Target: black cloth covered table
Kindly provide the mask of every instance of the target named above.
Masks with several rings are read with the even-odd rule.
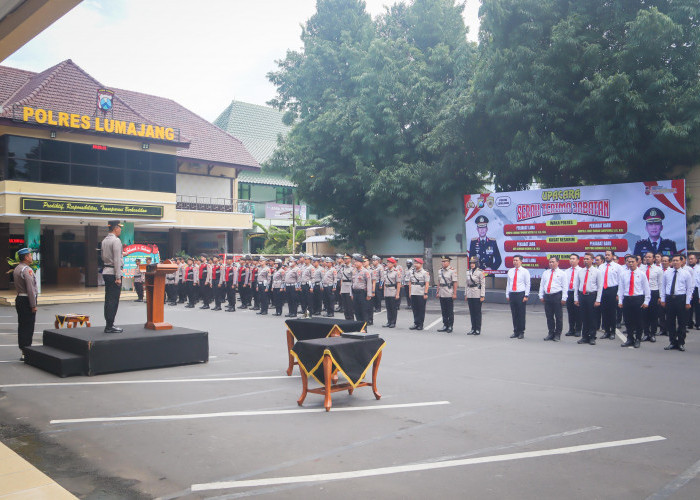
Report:
[[[341,331],[338,333],[349,332],[357,332],[362,330],[367,323],[360,321],[330,318],[311,318],[307,319],[291,319],[285,321],[287,327],[297,341],[324,338],[329,336],[335,327]]]
[[[291,351],[297,360],[300,367],[307,375],[311,376],[321,384],[325,384],[323,365],[324,354],[329,354],[334,366],[348,381],[354,388],[361,382],[370,366],[385,346],[385,342],[382,338],[366,339],[352,339],[340,337],[330,337],[326,338],[307,340],[297,342]]]

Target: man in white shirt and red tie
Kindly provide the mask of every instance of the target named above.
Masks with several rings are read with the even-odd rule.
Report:
[[[565,302],[563,295],[563,291],[567,289],[566,275],[559,267],[559,261],[558,257],[554,256],[549,258],[549,268],[543,274],[540,281],[539,296],[540,300],[544,303],[544,306],[548,329],[548,335],[542,340],[549,341],[559,341],[563,327],[562,324],[563,317],[562,306]]]
[[[660,306],[660,288],[662,284],[663,276],[663,270],[654,263],[654,254],[651,252],[646,252],[644,256],[644,263],[640,268],[645,274],[649,283],[651,294],[651,299],[648,308],[644,311],[643,318],[643,324],[644,334],[642,341],[656,342],[656,335],[658,323],[658,317]]]
[[[522,256],[516,254],[513,258],[513,268],[509,269],[507,275],[506,298],[510,304],[514,334],[509,338],[514,338],[523,339],[526,322],[526,306],[530,291],[530,275],[528,270],[522,267]]]
[[[618,301],[619,307],[623,309],[623,316],[628,336],[626,341],[620,347],[627,347],[634,346],[636,349],[640,347],[642,332],[642,315],[648,307],[651,297],[649,283],[644,272],[637,267],[637,261],[635,256],[627,254],[626,259],[627,267],[621,269],[618,291]]]
[[[605,250],[605,261],[599,268],[601,275],[602,282],[601,309],[601,321],[604,334],[601,338],[614,340],[616,337],[615,329],[616,327],[618,286],[621,266],[615,261],[614,254],[611,250]]]
[[[569,336],[580,337],[582,328],[582,320],[580,308],[575,305],[574,292],[575,289],[574,284],[575,276],[580,269],[579,262],[580,259],[578,254],[571,254],[569,258],[570,267],[564,271],[567,285],[565,296],[569,328],[565,336]]]
[[[695,284],[693,277],[687,270],[683,269],[680,256],[674,255],[671,261],[671,266],[663,274],[663,284],[660,288],[660,301],[666,312],[666,327],[670,342],[664,349],[685,351],[685,342],[687,322],[687,316],[690,312],[693,292]]]
[[[582,320],[582,334],[581,339],[576,343],[583,344],[596,345],[596,335],[598,324],[598,314],[602,293],[602,275],[599,269],[593,266],[594,261],[594,257],[592,253],[586,253],[584,256],[584,267],[579,269],[575,276],[574,291],[575,305],[580,308],[580,312]]]

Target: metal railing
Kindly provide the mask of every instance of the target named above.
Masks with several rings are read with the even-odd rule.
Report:
[[[176,195],[176,209],[181,210],[187,210],[232,213],[255,213],[255,205],[252,201],[227,198],[207,197],[180,195]]]

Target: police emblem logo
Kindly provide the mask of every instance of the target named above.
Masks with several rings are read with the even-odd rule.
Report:
[[[110,90],[100,89],[98,92],[97,101],[98,99],[98,108],[103,111],[106,112],[111,110],[113,106],[113,98],[114,92]]]
[[[486,201],[487,205],[489,208],[493,208],[494,204],[494,198],[492,197],[488,197]]]
[[[469,201],[468,204],[468,208],[475,208],[476,206],[474,202],[473,201]]]
[[[484,208],[484,206],[485,204],[483,199],[478,201],[478,208]]]

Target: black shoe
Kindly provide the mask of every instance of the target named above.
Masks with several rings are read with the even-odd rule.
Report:
[[[664,331],[662,331],[657,335],[662,336],[668,336],[668,333]]]
[[[621,347],[630,347],[634,346],[634,341],[628,339],[627,341],[621,344]]]
[[[553,340],[556,342],[560,341],[561,339],[560,340],[561,335],[555,335]]]
[[[260,310],[260,307],[258,306],[256,306],[251,309],[253,310]]]
[[[595,339],[591,339],[589,342],[590,345],[596,345],[596,343]]]
[[[210,306],[205,304],[206,305],[201,306],[200,309],[210,309]]]
[[[680,345],[676,348],[680,351],[685,352],[685,345],[683,344],[684,345]]]
[[[448,328],[447,327],[443,325],[443,327],[442,328],[437,330],[437,332],[446,332]]]
[[[480,330],[476,330],[474,333],[475,337],[476,336],[480,335]]]
[[[414,330],[418,329],[418,325],[414,325],[416,324],[412,325],[413,326],[409,327],[409,330]]]
[[[509,337],[512,339],[514,339],[518,338],[519,335],[516,333],[515,333]]]
[[[135,300],[133,301],[135,302],[143,302],[143,299],[137,299]]]
[[[524,339],[524,333],[520,333],[518,336],[518,339]]]
[[[122,333],[123,331],[123,329],[116,327],[115,328],[114,326],[109,328],[105,327],[104,332],[105,333]]]
[[[395,326],[395,323],[393,323],[389,325],[389,328],[395,328],[396,324]]]
[[[219,306],[217,306],[211,310],[215,311],[220,311],[223,309]]]
[[[260,311],[261,312],[257,312],[256,315],[260,315],[264,313]]]
[[[249,307],[243,304],[240,306],[240,309],[246,309]]]
[[[448,333],[452,333],[453,331],[452,327],[450,327],[445,330],[447,334]]]
[[[664,346],[664,350],[673,350],[678,348],[675,344],[671,343],[665,347]]]
[[[186,308],[192,308],[196,307],[192,304],[189,304],[184,307]]]
[[[645,342],[649,341],[649,337],[648,335],[644,335],[641,340],[641,342]]]
[[[655,335],[650,335],[648,339],[649,342],[654,343],[656,342],[656,338]]]
[[[418,325],[416,329],[417,330],[423,330],[424,326],[423,328],[423,325]]]
[[[634,348],[639,348],[641,344],[642,343],[638,340],[635,340],[634,344]]]
[[[581,339],[577,341],[577,344],[587,344],[588,342],[588,341],[584,339]]]
[[[262,312],[256,314],[264,315],[268,315],[268,312],[266,311]]]
[[[386,328],[391,326],[391,324],[389,323],[385,323],[387,324],[382,325],[382,327]]]
[[[19,360],[20,362],[24,362],[25,361],[25,357],[24,354],[22,354]]]
[[[542,339],[545,341],[552,341],[554,340],[554,336],[551,334],[550,334],[544,338]]]
[[[580,331],[576,331],[575,333],[574,331],[574,337],[581,337],[581,333]]]
[[[566,332],[565,335],[566,336],[574,336],[575,334],[575,332],[570,330],[571,331]]]
[[[471,331],[467,332],[467,335],[473,335],[475,334],[475,330],[473,328]]]

